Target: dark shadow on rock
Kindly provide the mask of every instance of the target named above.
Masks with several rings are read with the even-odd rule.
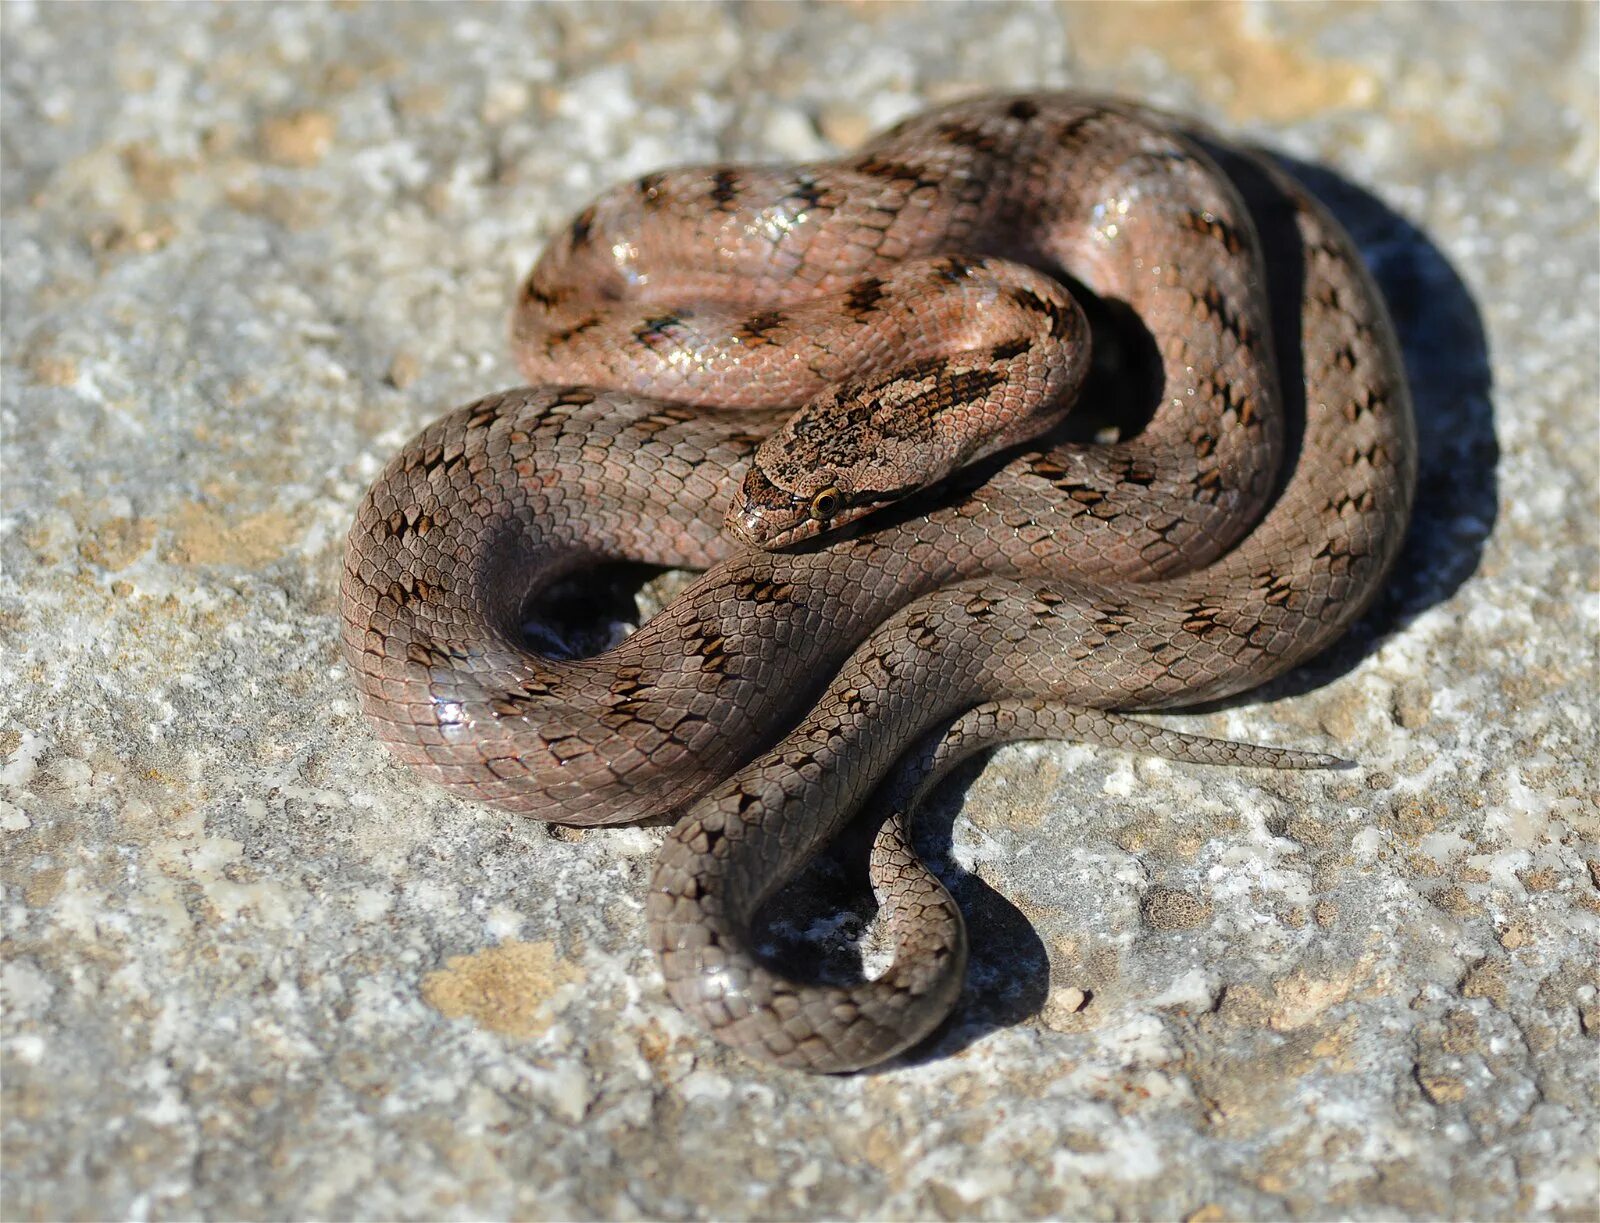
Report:
[[[671,571],[641,563],[624,561],[596,563],[552,581],[534,591],[521,612],[524,644],[544,657],[559,660],[590,658],[614,647],[658,610],[662,602],[654,590]]]
[[[991,753],[986,752],[953,770],[918,812],[913,832],[914,845],[922,859],[930,864],[962,909],[971,950],[963,991],[949,1017],[928,1038],[890,1063],[889,1068],[935,1061],[956,1054],[990,1033],[1023,1023],[1040,1013],[1049,994],[1050,956],[1032,923],[1010,900],[978,876],[963,869],[952,858],[954,825],[969,789],[985,767]]]
[[[1049,989],[1049,955],[1031,922],[1017,907],[978,876],[963,869],[952,858],[953,828],[967,791],[982,770],[986,755],[952,769],[916,817],[913,834],[916,851],[933,869],[962,909],[971,950],[962,993],[950,1016],[929,1037],[908,1052],[862,1073],[889,1070],[949,1057],[991,1032],[1023,1023],[1041,1010]],[[873,839],[886,811],[869,802],[858,819],[767,905],[757,921],[756,943],[765,960],[794,979],[841,985],[863,980],[875,945],[870,932],[875,909],[866,869]]]

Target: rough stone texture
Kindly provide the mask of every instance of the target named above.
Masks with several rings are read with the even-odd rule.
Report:
[[[767,7],[8,6],[4,19],[4,577],[0,579],[5,1218],[640,1216],[1593,1218],[1596,1212],[1599,860],[1596,811],[1597,452],[1596,11],[1592,6]],[[464,807],[414,784],[365,733],[334,644],[337,561],[356,498],[388,454],[439,411],[514,380],[504,336],[512,285],[556,224],[605,183],[677,160],[819,155],[931,101],[985,88],[1067,83],[1122,90],[1200,113],[1364,186],[1317,179],[1361,238],[1394,298],[1423,412],[1423,503],[1402,574],[1352,642],[1275,689],[1172,724],[1356,756],[1360,773],[1299,776],[1204,770],[1062,745],[1009,749],[935,805],[925,838],[971,912],[978,959],[957,1021],[928,1049],[880,1074],[822,1081],[753,1068],[707,1045],[666,1005],[641,932],[641,898],[659,828],[571,833]]]

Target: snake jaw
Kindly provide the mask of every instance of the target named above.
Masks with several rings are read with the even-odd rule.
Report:
[[[815,537],[829,525],[811,517],[810,499],[776,485],[758,466],[752,466],[736,489],[724,521],[724,532],[746,547],[767,551],[780,549]]]

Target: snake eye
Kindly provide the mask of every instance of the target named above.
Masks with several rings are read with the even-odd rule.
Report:
[[[837,489],[830,486],[817,493],[811,501],[810,512],[813,519],[820,521],[826,521],[839,511],[842,500],[841,495]]]

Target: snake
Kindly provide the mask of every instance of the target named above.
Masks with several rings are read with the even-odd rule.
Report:
[[[613,186],[557,233],[517,291],[510,336],[526,385],[459,408],[428,426],[383,468],[360,504],[343,557],[342,646],[368,723],[397,759],[456,795],[543,820],[582,827],[670,817],[643,908],[668,996],[713,1037],[751,1059],[810,1072],[848,1072],[884,1063],[935,1032],[959,999],[969,950],[958,906],[909,841],[916,802],[942,773],[976,750],[1020,738],[1067,738],[1205,763],[1287,768],[1335,765],[1325,753],[1227,743],[1142,722],[1129,714],[1209,702],[1259,686],[1325,649],[1370,605],[1399,553],[1416,487],[1416,436],[1401,353],[1381,296],[1348,234],[1273,158],[1194,121],[1114,96],[1041,92],[967,99],[914,115],[836,161],[679,167]],[[879,976],[839,983],[795,976],[761,945],[763,906],[864,810],[879,820],[869,867],[893,961]],[[702,572],[632,634],[589,658],[534,644],[526,621],[548,592],[621,561]],[[1096,409],[1125,424],[1084,434]]]

